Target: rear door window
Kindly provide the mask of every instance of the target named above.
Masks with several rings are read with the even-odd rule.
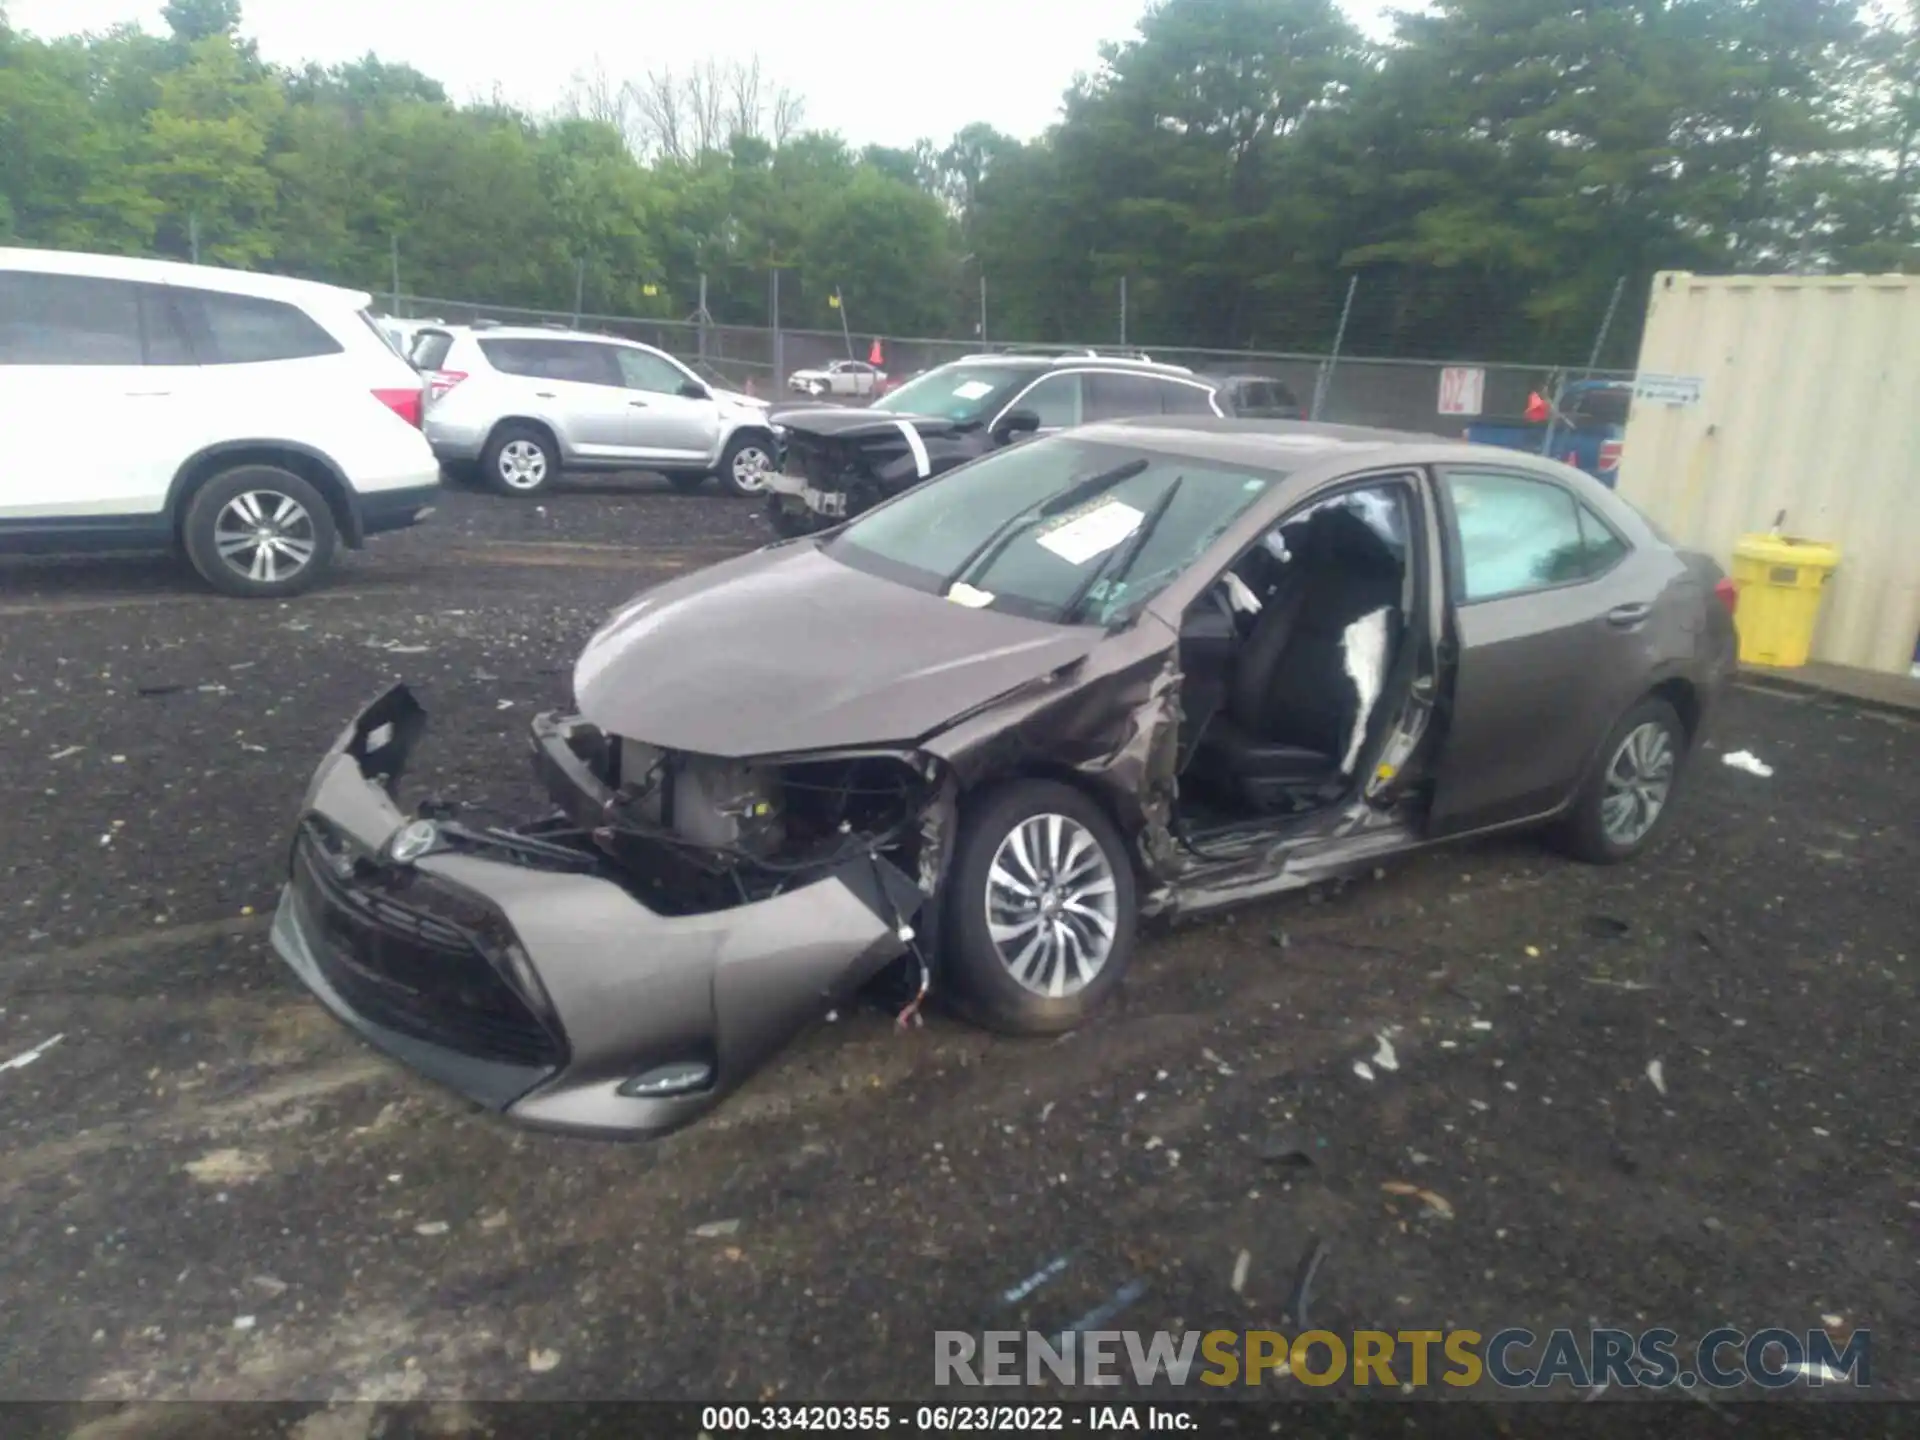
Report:
[[[1577,503],[1569,492],[1551,483],[1507,472],[1456,470],[1447,471],[1445,477],[1455,516],[1461,566],[1459,599],[1468,603],[1524,593],[1583,580],[1591,573]]]
[[[1084,419],[1089,422],[1157,414],[1161,413],[1160,387],[1151,377],[1131,374],[1091,373],[1084,377]]]
[[[173,286],[175,302],[192,335],[195,350],[204,365],[262,363],[342,353],[344,346],[298,306],[265,298]]]
[[[1624,558],[1630,548],[1626,541],[1585,504],[1578,506],[1579,514],[1578,519],[1583,538],[1586,560],[1586,575],[1596,577],[1610,570]]]
[[[1211,415],[1215,413],[1211,390],[1203,386],[1178,381],[1162,380],[1153,382],[1159,393],[1162,412],[1171,415]]]
[[[135,283],[76,276],[8,271],[0,273],[0,365],[90,366],[138,366],[145,363],[140,294],[147,288]]]
[[[496,368],[506,373],[548,380],[620,387],[623,383],[615,347],[588,342],[526,338],[502,338],[480,341],[482,351]]]

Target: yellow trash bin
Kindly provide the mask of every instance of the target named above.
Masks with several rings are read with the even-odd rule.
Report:
[[[1803,666],[1807,661],[1824,589],[1841,560],[1838,547],[1820,542],[1763,534],[1741,536],[1734,549],[1733,579],[1738,592],[1737,617],[1740,662],[1784,668]]]

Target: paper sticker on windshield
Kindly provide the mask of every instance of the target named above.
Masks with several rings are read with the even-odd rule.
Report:
[[[993,593],[978,589],[964,582],[958,582],[951,587],[946,598],[952,602],[971,608],[983,608],[992,604],[996,597]]]
[[[1143,522],[1143,512],[1121,501],[1113,500],[1037,538],[1040,545],[1074,565],[1081,565],[1121,544]]]
[[[990,393],[994,387],[991,383],[979,381],[967,381],[955,387],[953,394],[954,398],[969,400],[978,399]]]

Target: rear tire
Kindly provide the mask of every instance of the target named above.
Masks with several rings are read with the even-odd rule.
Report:
[[[1552,839],[1571,857],[1593,864],[1618,864],[1641,854],[1661,833],[1674,807],[1691,745],[1686,728],[1671,703],[1651,695],[1630,708],[1611,731],[1573,806],[1555,828]]]
[[[509,424],[499,428],[490,439],[482,455],[481,473],[484,483],[496,493],[518,498],[529,497],[549,488],[560,473],[560,458],[546,433],[530,425]]]
[[[330,569],[337,546],[336,525],[326,500],[310,482],[290,471],[267,465],[244,465],[214,476],[195,493],[182,520],[182,538],[186,554],[196,571],[214,588],[230,595],[254,598],[281,598],[305,592]]]
[[[1127,850],[1118,830],[1098,805],[1071,785],[1024,779],[984,792],[969,803],[962,814],[954,860],[940,903],[946,926],[945,975],[957,1010],[986,1028],[1012,1035],[1054,1035],[1078,1027],[1120,984],[1134,949],[1137,911],[1135,879]]]

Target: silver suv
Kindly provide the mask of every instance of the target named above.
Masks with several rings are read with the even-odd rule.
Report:
[[[651,347],[616,337],[550,328],[439,326],[419,331],[408,357],[428,377],[430,393],[423,430],[435,453],[451,471],[474,471],[492,489],[511,496],[529,496],[549,487],[563,470],[649,470],[665,474],[676,489],[691,491],[716,474],[723,489],[741,496],[760,495],[775,452],[765,401],[709,385],[675,357]]]

